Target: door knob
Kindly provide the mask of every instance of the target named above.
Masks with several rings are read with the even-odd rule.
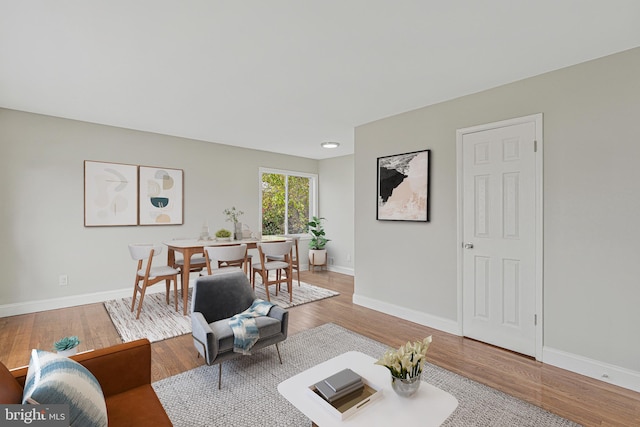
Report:
[[[467,242],[468,243],[464,243],[463,246],[466,249],[473,249],[474,247],[473,243]]]

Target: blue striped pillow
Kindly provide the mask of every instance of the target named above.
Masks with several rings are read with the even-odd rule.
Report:
[[[69,420],[70,426],[94,427],[102,427],[108,424],[105,399],[99,383],[92,373],[79,363],[69,358],[45,351],[33,349],[26,377],[22,403],[35,401],[40,404],[69,404]]]

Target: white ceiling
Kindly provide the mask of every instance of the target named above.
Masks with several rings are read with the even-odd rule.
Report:
[[[617,52],[640,46],[640,1],[636,0],[314,0],[102,0],[0,0],[0,107],[318,159],[353,153],[354,126]],[[322,141],[338,141],[342,145],[333,151],[319,148]]]

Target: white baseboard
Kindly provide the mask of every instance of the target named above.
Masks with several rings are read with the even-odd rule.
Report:
[[[0,317],[4,317],[31,313],[43,311],[70,307],[107,301],[108,300],[127,297],[132,297],[132,289],[121,289],[119,290],[107,291],[88,294],[77,295],[41,300],[28,301],[26,302],[0,305]],[[149,288],[149,292],[152,292],[153,288]]]
[[[612,384],[621,387],[635,391],[640,393],[640,372],[633,371],[628,369],[547,347],[544,346],[542,362],[554,366]],[[353,294],[353,303],[403,319],[459,336],[462,334],[458,322],[409,309],[360,295]]]
[[[640,393],[640,372],[638,372],[548,347],[543,347],[543,363],[583,375]],[[113,299],[130,297],[132,293],[130,288],[49,299],[0,305],[0,317],[4,317],[107,301]],[[461,335],[459,327],[457,322],[363,296],[354,294],[353,303],[400,318],[456,335]],[[164,286],[157,286],[148,288],[148,293],[155,293],[164,292]],[[349,269],[341,268],[342,271],[331,269],[349,275]]]
[[[49,299],[29,301],[25,302],[0,305],[0,317],[4,317],[31,313],[49,310],[57,309],[102,302],[115,299],[131,297],[133,292],[131,288],[122,289],[85,294],[75,295]],[[353,276],[354,270],[338,266],[329,266],[329,270]],[[147,293],[151,294],[165,291],[164,286],[153,286],[148,288]],[[197,275],[192,273],[190,281],[191,288]],[[308,266],[300,265],[303,270],[308,269]]]
[[[347,275],[354,276],[355,274],[354,269],[352,268],[340,266],[332,265],[328,265],[326,270],[339,273]],[[301,271],[308,271],[309,269],[309,264],[305,264],[307,265],[300,265]]]
[[[345,267],[339,266],[331,265],[327,267],[329,271],[335,272],[347,275],[354,276],[355,274],[354,269],[352,268]]]
[[[628,369],[591,359],[578,355],[547,347],[543,347],[543,363],[544,363],[615,385],[621,387],[635,391],[640,393],[640,372],[633,371]]]
[[[131,288],[122,289],[62,297],[43,300],[37,300],[10,304],[0,305],[0,317],[4,317],[31,313],[56,309],[103,302],[108,300],[132,297],[133,291]],[[160,285],[149,287],[145,293],[150,294],[165,292],[165,287]],[[190,288],[193,284],[193,280],[190,280]]]
[[[455,321],[431,315],[421,312],[385,302],[356,294],[354,292],[353,299],[353,303],[362,306],[378,311],[406,320],[456,335],[460,335],[459,324]]]

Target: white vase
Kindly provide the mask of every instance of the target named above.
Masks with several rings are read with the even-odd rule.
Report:
[[[241,222],[236,222],[234,225],[234,236],[235,240],[241,240],[243,239],[243,235],[242,224]]]

